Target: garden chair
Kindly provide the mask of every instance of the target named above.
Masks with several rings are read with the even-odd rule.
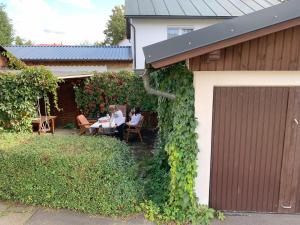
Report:
[[[137,134],[140,139],[141,142],[143,142],[142,136],[141,133],[141,129],[143,125],[144,120],[144,116],[141,116],[141,118],[137,126],[129,126],[126,131],[126,142],[128,142],[130,133],[134,133]]]
[[[127,109],[126,105],[117,105],[117,107],[122,113],[125,118],[126,118]]]
[[[93,123],[89,122],[85,116],[81,114],[82,115],[80,115],[76,117],[78,125],[80,129],[80,135],[81,135],[85,134],[86,130],[90,128],[92,124]]]

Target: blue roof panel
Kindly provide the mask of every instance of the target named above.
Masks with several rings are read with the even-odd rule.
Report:
[[[131,47],[125,46],[3,46],[9,52],[10,52],[16,57],[22,60],[60,60],[64,61],[68,60],[70,61],[74,60],[75,61],[79,60],[94,61],[98,60],[101,61],[132,61],[132,56]]]

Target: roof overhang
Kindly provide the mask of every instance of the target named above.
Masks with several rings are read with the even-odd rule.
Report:
[[[236,18],[233,16],[195,16],[177,15],[125,15],[126,18],[131,19],[229,19]]]
[[[113,60],[91,59],[27,59],[21,58],[19,59],[25,62],[105,62],[132,62],[133,60],[134,59],[127,60],[119,59]]]
[[[65,79],[63,80],[69,79],[82,78],[86,78],[94,76],[94,73],[67,73],[63,74],[54,72],[51,73],[56,77],[60,79]],[[21,72],[21,70],[2,69],[0,69],[0,74],[3,73],[8,73],[16,75],[17,74]]]
[[[143,48],[146,60],[147,67],[159,68],[168,66],[184,60],[198,56],[237,44],[244,42],[286,29],[300,25],[300,14],[299,10],[300,6],[300,1],[296,0],[292,0],[245,16],[243,16],[201,29],[190,33],[148,46]]]
[[[273,33],[290,28],[296,26],[300,25],[300,18],[297,18],[297,19],[272,26],[256,31],[252,32],[222,41],[213,44],[198,48],[176,55],[160,60],[149,63],[152,67],[157,69],[158,68],[165,67],[169,65],[174,64],[181,61],[198,56],[200,56],[214,51],[235,45],[241,43],[257,38]]]

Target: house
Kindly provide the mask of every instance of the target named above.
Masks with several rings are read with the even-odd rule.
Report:
[[[222,21],[254,12],[280,3],[283,0],[250,0],[248,1],[242,0],[174,0],[125,0],[125,14],[127,21],[127,35],[132,44],[132,53],[134,60],[134,70],[143,70],[144,68],[145,60],[142,49],[143,47],[180,35],[218,23]]]
[[[44,66],[53,72],[53,74],[59,78],[64,79],[64,82],[60,84],[60,88],[58,90],[58,105],[63,110],[59,111],[52,109],[52,115],[58,116],[57,123],[62,126],[67,124],[76,122],[76,116],[80,113],[75,102],[74,84],[79,84],[82,82],[88,77],[92,76],[94,72],[118,71],[123,70],[132,70],[132,65],[131,46],[66,46],[58,45],[52,46],[46,45],[44,46],[3,46],[4,49],[9,52],[29,66]]]
[[[195,117],[198,121],[197,129],[199,153],[198,158],[198,173],[196,181],[196,191],[200,204],[207,204],[215,209],[244,212],[300,213],[300,80],[300,0],[290,0],[281,4],[247,15],[236,18],[165,41],[145,47],[144,50],[147,66],[157,69],[171,65],[181,61],[186,61],[189,68],[193,72],[195,95]]]

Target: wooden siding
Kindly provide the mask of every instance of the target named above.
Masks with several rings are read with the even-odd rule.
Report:
[[[238,87],[225,88],[215,88],[214,97],[213,129],[212,146],[212,162],[211,179],[210,206],[217,209],[233,211],[278,212],[278,206],[280,189],[281,169],[285,132],[289,92],[289,88],[280,88],[264,87],[262,88]]]
[[[300,25],[295,27],[291,28],[274,33],[229,47],[222,49],[221,50],[220,60],[209,60],[209,54],[198,56],[190,59],[189,62],[190,69],[193,71],[233,71],[246,70],[255,71],[259,70],[261,71],[265,70],[270,71],[293,71],[300,70]]]

